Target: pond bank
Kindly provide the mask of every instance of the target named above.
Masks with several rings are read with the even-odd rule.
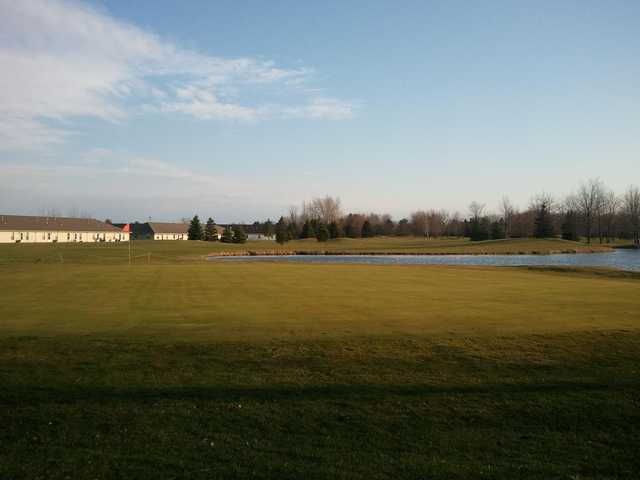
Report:
[[[571,248],[559,250],[527,250],[507,252],[477,251],[461,251],[457,252],[451,251],[416,252],[408,251],[343,251],[321,250],[244,250],[215,252],[208,255],[209,258],[218,257],[227,257],[268,256],[378,256],[432,256],[455,255],[472,255],[476,256],[491,255],[546,255],[569,254],[600,253],[611,252],[614,250],[610,247],[589,247]]]

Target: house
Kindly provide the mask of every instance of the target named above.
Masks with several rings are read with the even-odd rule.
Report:
[[[188,240],[188,236],[189,224],[185,223],[148,222],[144,223],[134,222],[129,225],[133,240]],[[218,239],[221,237],[225,227],[216,225]]]
[[[253,241],[258,240],[275,240],[275,234],[268,235],[264,233],[264,229],[263,226],[257,223],[247,225],[235,225],[231,226],[232,230],[234,226],[238,226],[242,228],[247,236],[247,240]]]
[[[275,240],[275,235],[267,235],[263,233],[247,233],[247,240],[252,240],[250,241],[259,240],[271,240],[271,241]]]
[[[141,239],[162,240],[188,240],[188,233],[189,225],[184,223],[149,222],[143,224],[135,223],[131,225],[132,234],[134,235],[134,239],[143,240]]]
[[[116,242],[129,240],[129,233],[113,225],[92,218],[74,218],[39,216],[0,215],[0,243],[32,243],[75,242]]]

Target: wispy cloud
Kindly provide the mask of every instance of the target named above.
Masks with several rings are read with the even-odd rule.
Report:
[[[12,164],[0,165],[0,187],[9,187],[24,178],[29,178],[31,186],[38,189],[42,188],[52,193],[61,193],[69,188],[78,189],[66,183],[76,184],[79,179],[117,195],[125,193],[129,195],[141,191],[146,193],[163,194],[181,192],[181,195],[193,198],[214,192],[219,196],[228,198],[249,195],[257,186],[236,181],[230,178],[197,172],[187,168],[178,167],[162,161],[140,157],[127,158],[105,149],[94,149],[85,155],[82,162],[56,165],[44,164]]]
[[[266,95],[273,86],[286,90],[297,89],[298,96],[311,95],[298,86],[309,81],[313,74],[310,68],[283,68],[268,60],[249,58],[221,58],[182,48],[153,33],[119,20],[76,1],[50,0],[32,0],[26,1],[0,0],[0,93],[0,148],[9,149],[35,148],[63,142],[73,128],[72,121],[80,117],[92,117],[111,122],[125,121],[132,113],[144,109],[159,112],[184,114],[207,120],[253,121],[268,118],[342,119],[353,115],[353,105],[339,100],[308,97],[293,104],[270,100],[248,102],[242,95],[245,90],[258,91]]]

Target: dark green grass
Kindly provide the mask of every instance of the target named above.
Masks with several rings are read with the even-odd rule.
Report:
[[[260,264],[238,263],[191,265],[22,265],[0,266],[0,479],[243,479],[514,478],[565,479],[637,478],[640,471],[640,283],[635,276],[607,276],[598,271],[549,271],[455,267]]]
[[[75,478],[342,478],[346,479],[395,478],[635,478],[640,470],[640,460],[637,455],[640,393],[639,370],[640,334],[625,332],[479,337],[355,337],[340,341],[193,344],[189,343],[78,337],[4,339],[0,342],[3,391],[0,397],[0,478]]]

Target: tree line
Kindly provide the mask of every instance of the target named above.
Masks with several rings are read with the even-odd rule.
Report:
[[[631,185],[622,195],[617,195],[598,179],[591,179],[582,183],[576,191],[559,200],[545,193],[534,196],[527,207],[521,210],[512,204],[508,197],[503,197],[495,211],[489,211],[485,204],[473,201],[465,214],[439,209],[415,210],[408,217],[395,221],[390,214],[372,213],[344,213],[340,199],[328,196],[303,203],[301,207],[290,207],[288,214],[281,216],[276,224],[271,221],[257,222],[248,226],[255,233],[260,233],[282,244],[291,240],[314,238],[322,242],[338,238],[367,238],[379,236],[467,237],[474,241],[497,239],[534,237],[541,238],[560,237],[564,239],[609,242],[616,238],[630,239],[635,245],[640,246],[640,188]],[[246,243],[247,235],[242,225],[231,225],[224,228],[221,235],[211,217],[203,226],[197,214],[190,221],[188,235],[191,240],[220,241],[230,243]]]
[[[561,237],[568,240],[579,240],[609,242],[616,238],[628,239],[640,247],[640,188],[631,185],[622,195],[617,195],[598,179],[590,179],[580,185],[576,191],[559,200],[545,193],[533,197],[528,206],[520,211],[507,197],[503,197],[496,211],[489,211],[486,205],[475,201],[470,204],[466,215],[441,209],[419,210],[412,212],[409,217],[395,221],[389,214],[369,213],[343,213],[340,200],[329,196],[303,203],[301,208],[291,207],[287,215],[281,217],[275,226],[269,221],[263,224],[265,230],[273,231],[277,242],[284,243],[290,240],[314,238],[322,242],[341,237],[364,238],[379,236],[468,237],[473,241],[496,239],[535,237],[540,238]]]

